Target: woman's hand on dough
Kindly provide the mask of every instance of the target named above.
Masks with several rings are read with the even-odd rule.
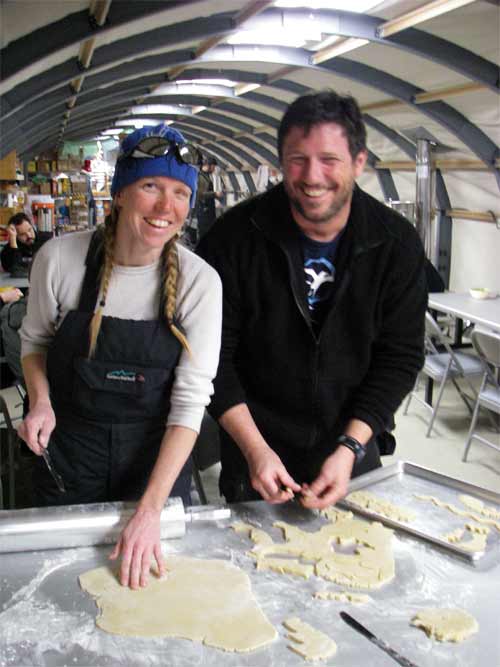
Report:
[[[42,454],[43,449],[47,447],[51,434],[55,427],[56,423],[55,415],[51,405],[49,402],[45,403],[36,404],[28,413],[19,426],[17,431],[20,438],[24,440],[28,446],[35,454],[40,455]]]
[[[152,509],[146,509],[138,508],[127,524],[122,532],[119,540],[109,557],[113,561],[121,555],[120,580],[121,585],[136,589],[147,586],[153,556],[156,561],[160,578],[165,574],[165,566],[161,550],[160,533],[160,511]]]

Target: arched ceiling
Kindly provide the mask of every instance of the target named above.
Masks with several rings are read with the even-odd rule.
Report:
[[[497,0],[462,0],[463,6],[446,11],[442,2],[425,3],[421,0],[387,0],[360,14],[344,9],[356,6],[354,0],[337,9],[335,0],[317,2],[318,10],[299,6],[298,2],[279,0],[138,0],[47,0],[43,3],[20,0],[4,0],[1,6],[2,33],[0,101],[1,157],[14,149],[25,158],[62,146],[65,141],[87,141],[142,119],[169,120],[204,151],[216,156],[225,168],[240,170],[256,169],[262,163],[278,167],[275,137],[282,111],[300,93],[328,87],[356,96],[362,108],[368,130],[369,160],[385,197],[399,198],[395,175],[414,161],[416,137],[430,135],[438,144],[437,196],[442,208],[450,207],[444,174],[455,169],[484,173],[486,189],[500,186],[499,7]],[[429,18],[429,11],[439,4],[443,13]]]

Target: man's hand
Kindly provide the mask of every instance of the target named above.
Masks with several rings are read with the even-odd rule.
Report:
[[[347,447],[339,446],[335,452],[326,459],[317,478],[313,481],[311,485],[303,485],[301,501],[302,505],[310,509],[323,509],[334,504],[346,495],[355,459],[354,454]]]
[[[40,456],[42,452],[47,446],[51,434],[55,427],[56,423],[55,415],[50,403],[41,403],[33,407],[18,427],[18,434],[20,438],[24,440],[31,450],[36,454]]]
[[[17,230],[15,225],[13,224],[9,224],[7,228],[9,245],[13,248],[17,248]]]
[[[19,300],[24,294],[17,288],[10,288],[0,292],[0,300],[5,304],[15,302]]]
[[[109,557],[113,561],[121,554],[122,560],[120,570],[120,584],[135,589],[147,586],[150,572],[152,558],[154,557],[158,566],[158,571],[160,578],[167,572],[161,550],[160,533],[160,520],[161,510],[143,509],[138,507],[135,513],[125,527],[118,542]]]
[[[252,487],[270,504],[278,504],[286,502],[293,498],[294,494],[300,492],[301,488],[289,474],[279,457],[272,449],[267,446],[265,448],[261,447],[258,451],[252,452],[247,459]]]

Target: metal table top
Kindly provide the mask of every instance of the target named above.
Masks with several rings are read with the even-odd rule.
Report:
[[[184,538],[163,541],[165,553],[229,560],[247,572],[251,579],[253,592],[264,612],[277,629],[279,638],[266,648],[247,654],[226,653],[188,640],[129,638],[107,634],[95,627],[96,608],[94,600],[79,588],[78,576],[87,570],[107,563],[110,547],[92,547],[0,555],[0,663],[1,667],[32,665],[86,665],[191,667],[197,665],[220,667],[293,667],[306,664],[302,658],[289,650],[282,621],[294,614],[335,639],[338,646],[337,656],[320,664],[341,667],[357,667],[361,664],[384,667],[394,664],[388,656],[349,628],[339,617],[339,611],[344,609],[420,667],[500,665],[500,634],[497,627],[500,614],[500,558],[488,570],[476,570],[466,564],[402,534],[394,538],[397,578],[377,591],[369,591],[372,601],[365,605],[349,605],[314,599],[311,594],[320,589],[344,590],[315,577],[308,580],[269,572],[256,572],[254,561],[245,554],[253,545],[245,536],[229,529],[234,520],[249,522],[270,532],[277,541],[282,533],[271,525],[275,520],[284,520],[311,532],[318,529],[326,520],[292,503],[282,506],[270,506],[262,502],[234,505],[232,519],[189,524]],[[435,642],[408,622],[421,609],[438,606],[463,608],[479,620],[480,632],[460,644]]]

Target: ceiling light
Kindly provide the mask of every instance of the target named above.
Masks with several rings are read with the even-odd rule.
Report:
[[[151,104],[149,105],[138,105],[130,109],[126,114],[130,113],[134,115],[148,114],[191,115],[191,109],[189,106],[156,104]]]
[[[232,87],[236,86],[237,82],[227,79],[207,78],[205,79],[199,79],[177,80],[174,82],[177,84],[197,84],[218,85]]]
[[[256,45],[287,46],[299,48],[307,41],[317,41],[321,40],[321,31],[318,25],[310,25],[308,24],[303,26],[301,30],[294,30],[285,27],[281,30],[272,30],[266,31],[261,29],[247,30],[240,30],[229,36],[226,41],[228,44],[239,45],[247,44]]]
[[[380,0],[276,0],[275,6],[285,8],[302,8],[319,10],[323,9],[332,10],[338,9],[358,13],[362,13],[367,11],[380,3]]]

